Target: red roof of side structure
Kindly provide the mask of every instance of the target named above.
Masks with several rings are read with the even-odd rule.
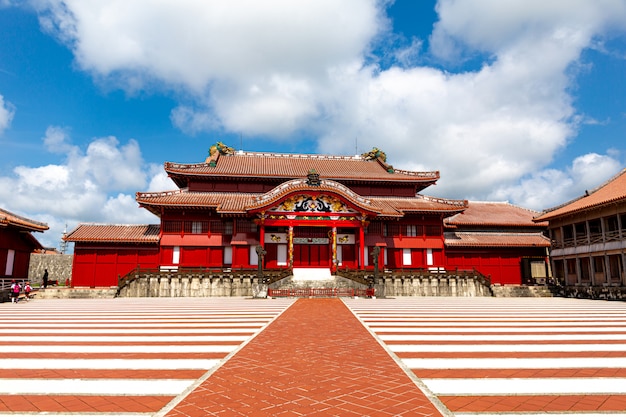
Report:
[[[0,209],[0,227],[5,226],[13,226],[24,230],[42,232],[49,229],[48,225],[46,223],[40,222],[23,217],[2,209]]]
[[[159,243],[159,237],[160,225],[118,225],[96,224],[80,224],[73,230],[64,237],[64,241],[79,242],[91,242],[95,243],[99,242],[116,243]]]
[[[443,220],[446,227],[457,228],[469,227],[473,228],[492,227],[530,227],[547,226],[547,223],[536,223],[533,219],[539,212],[513,205],[507,202],[486,202],[470,201],[467,209],[463,212]]]
[[[190,176],[211,177],[269,178],[289,179],[306,177],[311,169],[315,169],[322,179],[380,182],[402,182],[421,183],[423,188],[436,182],[439,178],[439,172],[424,172],[401,170],[395,169],[379,158],[367,159],[362,156],[339,156],[308,154],[283,154],[239,151],[231,154],[222,155],[212,158],[208,158],[206,163],[193,164],[165,163],[165,170],[179,186],[185,186],[185,181],[176,179]]]
[[[445,232],[445,245],[448,247],[537,247],[550,247],[550,242],[548,238],[540,232],[532,233],[512,233],[508,232],[504,233],[492,232]]]
[[[560,217],[597,208],[609,204],[620,202],[626,202],[626,169],[623,169],[620,173],[590,192],[586,192],[583,196],[551,209],[546,210],[541,214],[535,218],[535,221],[548,221]]]

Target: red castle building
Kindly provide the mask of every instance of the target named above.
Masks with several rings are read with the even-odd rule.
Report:
[[[420,172],[397,169],[387,163],[385,154],[377,149],[359,156],[284,154],[236,151],[220,142],[211,147],[210,155],[204,162],[195,164],[165,163],[165,170],[179,189],[165,192],[137,192],[137,203],[160,218],[160,225],[112,225],[82,224],[67,235],[66,240],[75,243],[72,285],[77,286],[115,286],[119,277],[138,267],[159,269],[208,268],[253,269],[259,264],[259,246],[264,250],[262,260],[264,269],[293,269],[294,273],[311,268],[329,275],[346,268],[354,270],[373,269],[372,253],[378,253],[377,263],[382,270],[426,269],[438,274],[449,269],[476,269],[491,277],[493,283],[518,284],[532,280],[531,262],[547,265],[548,240],[543,234],[547,225],[534,223],[532,219],[537,213],[505,203],[476,203],[425,196],[421,192],[439,179],[439,172]]]
[[[32,232],[43,232],[49,228],[47,224],[20,216],[0,208],[0,278],[14,278],[22,280],[28,278],[28,273],[30,254],[36,250],[41,250],[44,248],[37,239],[33,236]]]

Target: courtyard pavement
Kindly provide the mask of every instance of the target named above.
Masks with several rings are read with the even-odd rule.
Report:
[[[0,416],[69,416],[82,415],[109,416],[507,416],[569,415],[579,417],[626,415],[626,303],[554,298],[427,298],[362,299],[141,298],[44,300],[0,304],[3,336],[0,340]]]

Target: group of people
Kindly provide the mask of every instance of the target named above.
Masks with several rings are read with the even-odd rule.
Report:
[[[31,299],[31,293],[33,289],[29,281],[17,282],[16,280],[12,280],[10,290],[10,297],[12,303],[17,303],[20,299],[20,294],[24,291],[24,299],[27,301]],[[42,287],[45,288],[48,286],[48,278],[49,274],[46,268],[43,275],[42,283]]]
[[[30,281],[26,281],[23,286],[20,283],[13,280],[11,284],[10,292],[11,302],[16,304],[19,300],[20,294],[24,290],[24,298],[26,301],[30,300],[32,288],[29,282]]]

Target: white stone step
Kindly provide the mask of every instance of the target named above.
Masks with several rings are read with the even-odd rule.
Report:
[[[333,279],[330,268],[293,268],[293,276],[292,280],[297,281],[315,281],[320,280],[320,281]]]

